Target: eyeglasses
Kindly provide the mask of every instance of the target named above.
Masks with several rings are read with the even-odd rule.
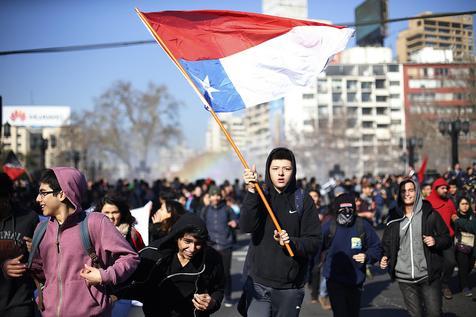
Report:
[[[45,198],[48,194],[57,193],[58,191],[53,190],[51,191],[39,191],[38,195],[42,198]]]

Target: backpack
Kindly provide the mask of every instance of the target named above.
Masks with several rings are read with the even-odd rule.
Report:
[[[357,233],[362,243],[362,250],[366,250],[367,247],[366,242],[366,238],[367,238],[364,226],[364,219],[358,216],[357,216],[355,221],[355,225]],[[330,248],[332,244],[336,232],[337,226],[336,219],[332,219],[334,220],[331,220],[329,231],[326,237],[326,242],[324,246],[324,250],[326,250]]]
[[[93,267],[98,268],[102,267],[98,257],[93,246],[92,245],[89,232],[88,225],[88,221],[89,213],[84,213],[81,217],[81,219],[79,223],[80,227],[80,236],[85,253],[91,258]],[[39,245],[46,231],[48,224],[48,220],[39,223],[38,227],[35,231],[32,238],[32,248],[28,260],[28,268],[31,268],[32,262],[35,255],[38,250]]]
[[[84,250],[90,257],[92,261],[92,266],[96,268],[101,268],[101,264],[93,247],[91,241],[89,233],[88,224],[88,219],[89,213],[82,213],[80,223],[80,234],[82,243]],[[29,255],[27,267],[31,269],[32,262],[35,255],[38,250],[39,245],[46,231],[48,224],[49,220],[47,220],[39,223],[37,228],[34,233],[32,239],[32,247],[31,251]],[[38,308],[42,311],[46,308],[44,308],[42,286],[37,277],[33,275],[33,279],[36,287],[38,291]]]

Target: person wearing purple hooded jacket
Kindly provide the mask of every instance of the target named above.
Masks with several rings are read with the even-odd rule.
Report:
[[[76,169],[67,167],[57,167],[46,171],[41,175],[39,193],[36,200],[40,205],[44,216],[50,216],[45,233],[39,245],[31,266],[30,273],[44,284],[42,295],[43,302],[39,304],[43,316],[111,316],[112,303],[108,293],[109,287],[125,281],[137,268],[139,261],[138,255],[106,216],[100,213],[91,213],[88,218],[88,228],[91,242],[102,268],[94,267],[91,258],[84,250],[81,239],[80,222],[85,216],[81,204],[86,192],[86,181],[83,174]],[[3,267],[7,275],[12,276],[27,273],[27,266],[19,261]]]

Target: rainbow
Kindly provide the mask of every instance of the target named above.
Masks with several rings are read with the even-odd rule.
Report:
[[[237,157],[234,152],[222,152],[212,153],[204,153],[187,160],[182,169],[173,175],[178,177],[183,181],[194,181],[198,179],[210,178],[220,183],[226,180],[232,182],[237,178],[241,180],[244,168]]]

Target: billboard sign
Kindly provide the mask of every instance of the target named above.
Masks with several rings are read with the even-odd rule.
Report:
[[[7,122],[12,126],[44,127],[58,127],[70,124],[71,109],[67,106],[3,106],[2,125]]]

